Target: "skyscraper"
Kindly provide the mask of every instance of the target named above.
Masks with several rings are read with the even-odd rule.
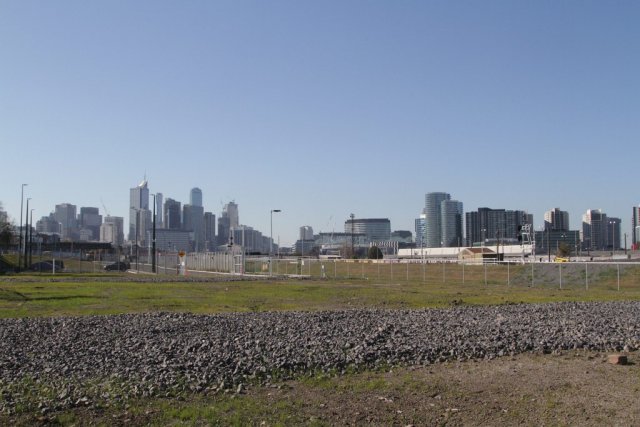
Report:
[[[533,219],[531,215],[519,210],[492,209],[485,207],[481,207],[477,211],[465,213],[465,221],[467,246],[472,246],[481,244],[487,240],[495,240],[499,239],[505,243],[509,243],[510,240],[515,242],[518,239],[519,227],[528,224],[533,224]]]
[[[216,217],[213,213],[209,212],[204,212],[204,232],[205,246],[207,250],[213,250],[216,245]]]
[[[182,228],[181,213],[181,203],[171,198],[167,198],[164,204],[164,220],[163,222],[164,228],[169,229],[178,230]]]
[[[441,227],[442,247],[457,247],[461,246],[463,242],[462,237],[462,229],[463,207],[462,202],[451,200],[445,200],[441,202]]]
[[[569,231],[569,213],[566,211],[561,211],[558,207],[551,210],[544,213],[544,218],[545,226],[545,230],[549,229],[553,231]]]
[[[204,251],[205,249],[204,244],[205,240],[204,233],[204,211],[202,206],[184,205],[183,210],[183,227],[185,231],[192,231],[193,250],[197,252]]]
[[[79,217],[79,227],[82,229],[89,230],[91,235],[90,240],[99,240],[100,236],[100,227],[102,223],[102,217],[99,213],[99,209],[96,207],[81,207]]]
[[[156,196],[156,228],[159,229],[164,228],[163,223],[163,217],[164,219],[163,210],[163,194],[161,193],[157,193]]]
[[[415,219],[415,233],[416,237],[415,239],[416,247],[420,248],[426,245],[425,232],[426,234],[426,214],[422,213],[419,218]]]
[[[432,192],[425,195],[425,207],[424,211],[425,215],[426,237],[426,247],[442,247],[442,228],[441,203],[446,200],[450,200],[451,198],[450,194],[442,192]]]
[[[76,206],[68,203],[64,203],[55,206],[54,218],[60,225],[60,234],[62,240],[73,240],[77,232]]]
[[[462,223],[463,207],[462,202],[451,200],[450,193],[438,192],[433,192],[425,194],[425,209],[423,210],[425,223],[426,247],[454,247],[462,244]]]
[[[190,194],[190,205],[195,206],[201,207],[203,206],[202,199],[202,192],[200,188],[195,187],[191,189]]]
[[[582,239],[584,249],[591,250],[602,250],[606,249],[607,243],[607,215],[599,209],[597,210],[589,209],[583,216]]]
[[[147,231],[152,229],[152,214],[149,208],[149,196],[148,183],[145,179],[136,187],[130,189],[130,201],[129,224],[129,241],[137,241],[139,246],[146,246],[147,235]]]
[[[229,219],[229,226],[232,228],[237,228],[239,225],[239,215],[238,206],[235,202],[231,201],[223,207],[222,217],[225,217]]]
[[[640,206],[634,206],[632,214],[632,243],[634,248],[636,249],[640,243]]]

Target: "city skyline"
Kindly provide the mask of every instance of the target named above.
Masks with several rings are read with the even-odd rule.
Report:
[[[14,221],[19,223],[21,183],[38,219],[65,201],[125,218],[128,233],[128,190],[146,175],[156,191],[187,204],[190,188],[201,188],[206,209],[219,215],[224,204],[234,199],[242,208],[242,222],[264,231],[269,230],[270,210],[281,209],[273,222],[274,239],[292,245],[301,225],[311,225],[316,232],[339,231],[352,212],[358,218],[390,218],[393,230],[411,230],[423,207],[424,193],[446,190],[470,212],[482,207],[522,210],[534,215],[536,230],[543,226],[544,212],[557,207],[569,212],[573,229],[587,210],[598,209],[622,220],[622,231],[631,232],[631,207],[640,205],[640,196],[633,178],[640,152],[640,109],[639,4],[586,1],[518,3],[499,1],[476,3],[302,2],[212,2],[180,4],[159,0],[95,5],[64,0],[54,4],[7,0],[0,17],[0,53],[6,66],[1,67],[0,142],[3,156],[1,202]]]

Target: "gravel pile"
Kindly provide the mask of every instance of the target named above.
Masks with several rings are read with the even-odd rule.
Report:
[[[548,352],[573,349],[604,351],[636,350],[640,345],[640,302],[570,303],[481,307],[461,307],[439,310],[361,310],[326,312],[279,312],[209,315],[165,313],[56,318],[0,320],[0,412],[11,413],[18,409],[38,410],[43,413],[76,405],[118,405],[135,396],[177,396],[194,392],[213,393],[223,391],[241,392],[248,384],[267,384],[299,374],[324,372],[340,373],[347,369],[375,368],[396,365],[430,364],[443,361],[490,358],[530,351]]]

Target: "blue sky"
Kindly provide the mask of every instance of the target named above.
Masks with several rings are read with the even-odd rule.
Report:
[[[20,210],[20,184],[24,182],[37,218],[47,214],[59,203],[106,207],[112,215],[127,216],[129,189],[147,176],[151,190],[187,203],[190,187],[202,188],[205,208],[219,215],[222,204],[234,199],[239,206],[241,222],[269,233],[269,209],[283,209],[274,220],[274,238],[292,244],[301,225],[312,225],[315,231],[341,231],[350,212],[359,217],[389,217],[394,229],[411,229],[423,206],[426,191],[447,191],[470,211],[482,206],[533,212],[536,228],[542,224],[544,211],[557,207],[570,212],[574,230],[588,208],[600,209],[623,220],[623,232],[629,232],[631,207],[640,203],[636,173],[640,151],[640,3],[631,1],[235,1],[0,1],[0,143],[2,155],[0,201],[17,222]]]

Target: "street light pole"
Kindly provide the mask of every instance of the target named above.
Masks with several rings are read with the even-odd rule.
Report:
[[[273,209],[271,210],[270,211],[270,240],[269,261],[269,275],[272,275],[272,265],[273,245],[273,213],[278,213],[282,211],[279,209]]]
[[[157,272],[156,263],[156,194],[153,194],[153,220],[152,225],[153,229],[152,234],[152,272],[155,273]]]
[[[32,208],[30,212],[30,226],[28,230],[29,230],[29,240],[28,249],[29,247],[28,254],[28,265],[30,266],[32,263],[32,244],[33,224],[33,213],[34,209]]]
[[[24,187],[28,185],[27,183],[21,185],[21,205],[20,216],[19,237],[18,258],[18,267],[19,269],[21,265],[22,247],[22,217],[23,213],[24,191]]]
[[[25,231],[24,248],[23,247],[24,252],[24,256],[23,265],[24,269],[27,269],[27,237],[28,229],[29,228],[25,227]],[[25,220],[27,227],[29,224],[28,218],[29,210],[29,202],[32,198],[27,198],[26,211],[25,216]]]

